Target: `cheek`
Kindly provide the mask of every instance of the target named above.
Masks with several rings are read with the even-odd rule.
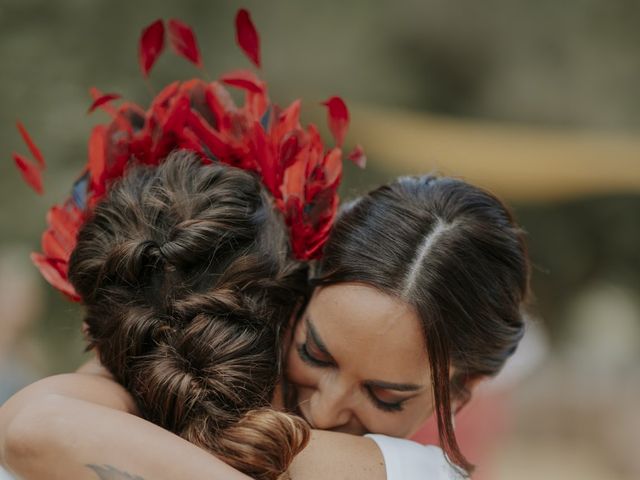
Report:
[[[431,416],[433,412],[433,407],[430,401],[426,401],[423,405],[416,409],[411,411],[411,412],[407,417],[405,427],[405,431],[402,436],[405,437],[411,437],[423,427]]]

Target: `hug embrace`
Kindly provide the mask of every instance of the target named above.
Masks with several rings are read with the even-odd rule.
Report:
[[[237,73],[221,82],[245,90],[245,105],[236,108],[220,83],[186,82],[163,90],[147,113],[128,103],[115,110],[104,97],[95,100],[113,112],[112,123],[93,132],[101,151],[75,183],[72,197],[50,217],[49,235],[73,234],[57,257],[50,249],[34,259],[48,281],[84,306],[84,334],[95,359],[74,373],[43,379],[20,392],[0,408],[0,462],[21,478],[134,479],[419,479],[452,479],[468,477],[474,470],[456,441],[453,416],[465,406],[477,384],[497,374],[516,348],[524,332],[523,309],[529,293],[529,263],[524,236],[507,207],[490,193],[456,178],[432,176],[403,177],[339,206],[336,191],[341,177],[342,143],[349,112],[337,96],[328,101],[330,127],[337,145],[325,153],[314,125],[303,130],[298,121],[299,103],[281,111],[267,101],[264,84],[249,72]],[[440,446],[424,446],[408,440],[433,415],[437,422]],[[246,11],[239,11],[236,21],[240,46],[251,52],[246,32],[256,32]]]

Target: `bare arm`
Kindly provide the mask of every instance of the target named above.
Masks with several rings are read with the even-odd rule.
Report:
[[[213,456],[163,429],[132,415],[81,400],[49,394],[22,408],[11,420],[3,424],[3,461],[10,471],[27,480],[66,480],[71,478],[78,480],[175,480],[180,478],[199,480],[244,480],[249,478],[225,464]]]
[[[66,479],[155,480],[187,478],[191,479],[248,478],[208,453],[161,428],[135,416],[135,406],[128,393],[107,375],[100,375],[96,365],[89,365],[80,370],[91,374],[73,374],[54,377],[40,381],[19,393],[0,409],[0,461],[24,479]],[[329,432],[314,431],[309,446],[294,460],[290,472],[293,479],[313,480],[322,478],[382,480],[386,478],[382,456],[374,442],[365,438]]]

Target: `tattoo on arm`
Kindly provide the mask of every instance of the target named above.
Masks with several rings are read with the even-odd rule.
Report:
[[[90,469],[94,471],[100,480],[144,480],[143,477],[138,476],[119,470],[114,467],[110,465],[101,465],[87,464],[86,466]]]

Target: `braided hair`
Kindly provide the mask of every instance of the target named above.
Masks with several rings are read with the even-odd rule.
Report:
[[[307,295],[307,267],[292,259],[286,229],[259,181],[250,173],[225,165],[205,165],[190,153],[174,152],[158,167],[135,166],[114,186],[81,230],[69,267],[69,276],[86,309],[89,348],[95,347],[103,365],[132,393],[144,417],[213,453],[235,468],[257,479],[276,479],[284,475],[293,457],[308,443],[309,429],[301,419],[268,408],[280,371],[280,346],[283,328]]]

